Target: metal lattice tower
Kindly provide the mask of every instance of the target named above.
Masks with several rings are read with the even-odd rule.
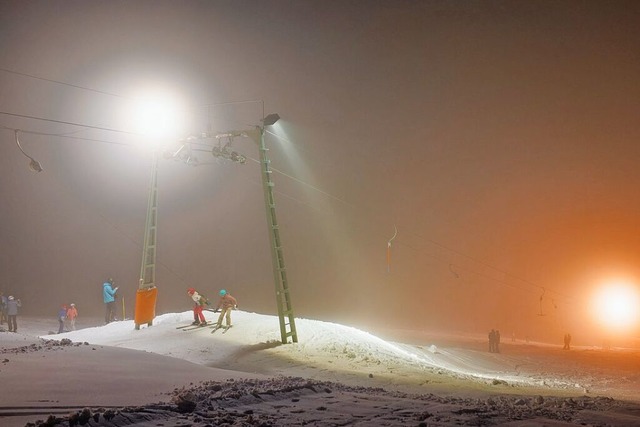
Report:
[[[234,131],[216,136],[217,137],[233,138],[240,136],[249,136],[258,145],[267,221],[269,232],[274,280],[282,343],[287,344],[289,336],[294,343],[298,342],[296,327],[284,260],[284,256],[276,214],[273,187],[272,173],[265,143],[264,136],[264,125],[250,132]],[[158,194],[157,187],[158,153],[154,152],[153,157],[151,181],[144,238],[144,244],[140,277],[139,289],[150,289],[155,287],[156,248],[157,224],[157,208]],[[226,158],[225,154],[229,154],[229,159],[243,163],[245,158],[234,152],[229,153],[212,151],[212,155]],[[274,121],[267,123],[267,118],[263,119],[263,124],[273,124],[280,117],[275,114],[270,116]],[[182,148],[171,156],[176,157]],[[140,326],[136,324],[136,330]]]
[[[155,315],[155,310],[157,294],[157,289],[155,285],[156,258],[157,236],[157,213],[158,191],[157,183],[158,171],[158,153],[154,150],[152,160],[152,166],[144,238],[139,287],[136,293],[136,304],[134,322],[136,331],[140,329],[141,324],[145,323],[151,327]]]
[[[156,255],[157,235],[157,215],[158,189],[157,185],[158,169],[158,153],[154,151],[152,163],[152,173],[150,183],[150,188],[144,238],[144,242],[141,267],[139,289],[148,288],[155,286]]]
[[[274,186],[271,169],[264,138],[264,128],[262,127],[257,129],[257,133],[251,135],[259,147],[259,154],[267,220],[268,224],[271,247],[273,272],[282,343],[286,345],[289,336],[294,343],[298,342],[294,316],[284,260],[284,256],[276,214],[274,194],[273,190]]]

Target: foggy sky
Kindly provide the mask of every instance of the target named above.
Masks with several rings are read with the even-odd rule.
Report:
[[[1,69],[41,78],[0,71],[0,111],[125,131],[121,115],[129,93],[141,84],[159,80],[181,92],[190,104],[190,131],[245,129],[260,122],[260,102],[205,108],[204,104],[263,99],[266,112],[278,112],[282,119],[267,138],[274,174],[277,210],[295,313],[300,317],[407,328],[485,329],[494,327],[523,336],[558,335],[569,329],[595,333],[584,308],[591,288],[612,276],[638,279],[640,261],[638,141],[640,6],[635,2],[228,1],[138,2],[3,1],[0,5]],[[101,283],[112,276],[120,287],[131,317],[140,268],[151,159],[150,152],[129,147],[130,135],[0,114],[1,207],[0,289],[22,298],[24,313],[54,316],[60,303],[76,302],[81,314],[102,316]],[[159,312],[191,307],[184,290],[191,285],[212,298],[220,287],[230,290],[244,310],[275,314],[275,297],[259,166],[252,160],[243,165],[217,163],[201,152],[202,167],[162,161],[159,170],[158,264]],[[15,144],[13,129],[20,129],[24,150],[41,162],[45,171],[35,175]],[[254,159],[259,155],[251,142],[238,141],[233,148]],[[398,231],[387,266],[387,243],[397,226]],[[87,139],[36,135],[33,131]]]

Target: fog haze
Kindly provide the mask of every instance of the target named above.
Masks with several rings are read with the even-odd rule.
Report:
[[[23,313],[54,317],[60,304],[75,302],[81,315],[102,315],[101,282],[113,276],[131,318],[139,278],[151,161],[150,151],[137,147],[123,114],[131,91],[157,81],[181,93],[188,105],[188,134],[250,128],[261,123],[262,107],[283,117],[266,135],[274,175],[277,209],[295,316],[365,325],[481,331],[496,327],[505,334],[550,339],[571,330],[577,342],[600,339],[586,307],[592,287],[613,276],[637,280],[640,250],[638,178],[640,6],[635,2],[234,1],[131,2],[3,1],[0,7],[0,130],[1,252],[0,291],[22,298]],[[271,314],[276,312],[273,279],[257,148],[248,140],[236,140],[232,148],[250,158],[245,165],[217,162],[209,153],[198,153],[200,167],[161,159],[159,169],[157,280],[159,312],[189,309],[187,286],[213,298],[220,287],[230,290],[244,310]],[[45,171],[34,174],[13,139],[17,128],[25,152],[40,161]]]

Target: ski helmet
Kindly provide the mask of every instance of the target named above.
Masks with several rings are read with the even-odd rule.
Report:
[[[193,288],[188,288],[187,292],[188,292],[189,295],[193,295],[195,293],[195,289]]]
[[[222,296],[226,295],[227,293],[228,292],[224,289],[223,289],[219,291],[219,295]]]

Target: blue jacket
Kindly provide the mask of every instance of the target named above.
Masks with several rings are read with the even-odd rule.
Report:
[[[115,297],[116,291],[111,285],[108,281],[103,284],[103,297],[104,303],[114,302],[115,301]]]

